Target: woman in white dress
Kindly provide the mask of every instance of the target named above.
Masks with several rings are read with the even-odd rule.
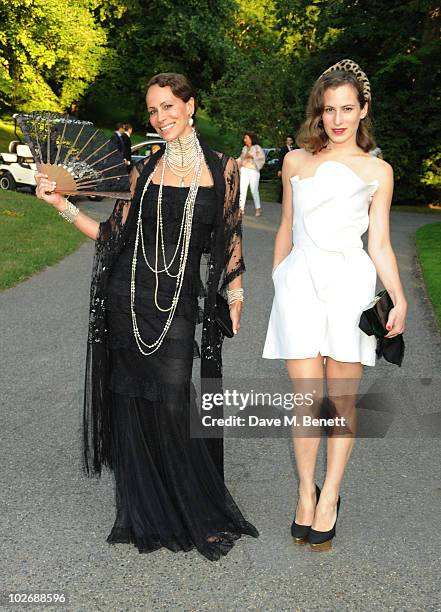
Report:
[[[370,117],[371,98],[369,82],[363,71],[352,60],[343,60],[323,73],[313,86],[308,103],[305,121],[296,140],[301,148],[285,155],[282,173],[284,195],[281,222],[276,236],[273,269],[275,295],[263,354],[264,358],[286,360],[288,373],[297,391],[315,393],[317,399],[307,412],[300,412],[300,427],[295,427],[293,439],[299,482],[299,498],[291,530],[296,544],[310,543],[312,550],[325,550],[331,548],[340,502],[339,491],[345,468],[354,444],[356,392],[365,366],[375,366],[376,337],[367,335],[358,328],[360,316],[374,296],[377,273],[394,302],[387,324],[389,338],[404,332],[407,306],[389,233],[389,214],[393,190],[393,172],[389,163],[368,154],[373,147]],[[308,427],[304,416],[319,416],[322,402],[324,377],[332,416],[342,417],[328,433],[326,477],[321,491],[315,484],[315,470],[321,432],[320,427]],[[368,229],[368,254],[363,249],[361,237]]]
[[[244,146],[240,156],[237,160],[240,170],[240,199],[239,203],[241,214],[244,214],[247,195],[249,186],[254,203],[256,216],[261,216],[262,211],[259,191],[260,171],[265,163],[265,153],[258,143],[256,134],[250,131],[245,133],[243,138]]]

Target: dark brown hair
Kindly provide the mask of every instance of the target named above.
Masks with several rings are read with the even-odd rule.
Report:
[[[252,131],[246,131],[245,133],[244,131],[244,136],[247,135],[249,136],[251,140],[251,144],[254,145],[259,144],[257,135]]]
[[[192,96],[194,100],[194,108],[193,119],[195,119],[197,108],[197,100],[196,93],[189,79],[181,74],[168,72],[170,73],[160,73],[152,77],[147,84],[145,91],[145,96],[151,86],[156,85],[163,87],[169,86],[175,96],[187,103]]]
[[[364,107],[366,103],[363,92],[363,86],[354,74],[347,71],[337,70],[320,76],[314,84],[309,97],[306,109],[306,118],[299,130],[296,140],[299,147],[303,147],[307,151],[313,153],[319,152],[328,142],[328,137],[323,127],[322,118],[324,110],[324,105],[323,100],[325,91],[330,88],[335,89],[343,85],[349,84],[356,90],[360,108]],[[370,151],[375,145],[372,129],[371,101],[368,102],[368,112],[365,118],[360,121],[356,136],[357,145],[365,152]]]

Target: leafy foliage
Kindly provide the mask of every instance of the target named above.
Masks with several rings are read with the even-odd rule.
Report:
[[[381,0],[342,0],[337,3],[329,3],[324,16],[326,21],[332,21],[341,33],[331,44],[327,44],[317,55],[325,63],[349,56],[359,62],[370,77],[372,87],[377,140],[383,151],[386,159],[393,165],[396,179],[396,199],[403,201],[418,201],[433,197],[434,189],[424,189],[423,184],[436,187],[436,178],[422,182],[423,163],[431,154],[434,146],[439,143],[441,134],[439,116],[441,93],[441,50],[440,37],[441,13],[438,0],[412,0],[405,2],[385,2]]]
[[[314,74],[318,72],[308,64],[324,43],[336,36],[335,28],[324,27],[324,36],[318,37],[318,25],[321,19],[321,2],[306,2],[302,0],[238,0],[239,10],[236,15],[234,29],[230,31],[230,50],[223,76],[213,87],[209,104],[210,114],[226,127],[232,128],[233,117],[240,130],[253,129],[271,145],[282,144],[286,133],[296,131],[303,117],[306,95],[313,78],[309,81],[304,74],[305,67]]]
[[[105,32],[96,24],[85,0],[69,3],[65,0],[0,0],[0,20],[2,24],[0,35],[0,64],[3,68],[0,80],[0,101],[3,107],[11,109],[30,110],[37,108],[45,108],[49,110],[66,110],[71,102],[82,95],[89,82],[93,81],[99,70],[106,40]]]
[[[208,90],[211,82],[217,80],[222,72],[225,49],[224,34],[234,7],[234,0],[153,0],[147,3],[142,0],[131,0],[121,19],[110,17],[106,21],[109,34],[109,48],[100,77],[89,90],[84,102],[84,112],[114,121],[123,117],[139,123],[146,123],[144,94],[145,86],[150,77],[159,72],[172,71],[183,73],[190,77],[197,89],[201,91]]]
[[[422,201],[440,198],[441,172],[439,158],[434,152],[440,141],[441,57],[440,33],[441,11],[437,0],[409,0],[405,2],[377,0],[269,0],[264,3],[240,0],[234,27],[230,32],[231,49],[223,76],[213,87],[209,108],[212,116],[228,129],[237,126],[255,130],[274,144],[280,144],[285,133],[296,132],[303,118],[307,97],[314,80],[331,64],[348,57],[358,62],[370,77],[373,95],[376,136],[386,158],[394,167],[396,182],[395,201]]]
[[[440,38],[441,12],[438,0],[243,0],[82,0],[70,4],[67,0],[0,0],[0,106],[9,111],[43,108],[64,111],[78,101],[79,113],[103,126],[127,119],[138,127],[146,125],[144,90],[147,80],[158,71],[178,71],[190,77],[198,91],[202,104],[219,127],[239,136],[246,129],[254,129],[267,144],[279,145],[287,132],[296,132],[303,118],[308,93],[315,79],[329,65],[347,56],[361,64],[371,80],[377,141],[394,168],[396,180],[396,201],[431,201],[440,199],[441,170],[439,156],[440,129],[439,114],[441,93]]]

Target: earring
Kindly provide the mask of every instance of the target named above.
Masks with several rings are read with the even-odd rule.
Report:
[[[189,115],[188,123],[190,127],[192,127],[194,123],[194,121],[191,115]]]
[[[318,123],[318,126],[321,128],[323,128],[323,121],[320,119]]]

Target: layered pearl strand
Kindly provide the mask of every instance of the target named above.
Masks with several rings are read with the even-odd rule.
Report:
[[[197,140],[194,129],[189,135],[175,140],[170,143],[169,152],[165,160],[167,166],[174,175],[181,179],[181,187],[184,187],[185,183],[185,178],[190,174],[196,163],[198,155],[198,150],[195,144]]]
[[[155,250],[155,263],[153,267],[149,262],[146,255],[142,225],[142,207],[145,194],[156,170],[157,165],[147,180],[141,196],[137,222],[137,226],[131,272],[131,286],[130,290],[132,323],[134,336],[138,348],[143,355],[151,355],[159,349],[172,323],[183,284],[184,276],[190,243],[194,206],[198,191],[203,164],[203,152],[193,129],[189,136],[167,143],[163,159],[157,206],[157,216]],[[164,327],[158,338],[151,344],[146,343],[141,337],[137,323],[135,308],[136,272],[139,243],[140,241],[144,260],[147,266],[155,275],[155,289],[154,298],[156,308],[160,311],[169,313]],[[184,179],[193,170],[193,177],[185,203],[179,236],[175,251],[170,261],[166,263],[162,209],[162,198],[165,168],[167,167],[181,179],[181,186],[184,186]],[[177,279],[174,295],[170,306],[165,308],[159,305],[158,300],[159,277],[160,273],[165,273],[170,277]],[[174,274],[170,271],[172,265],[179,253],[178,273]],[[159,268],[159,244],[160,242],[163,261],[163,267]]]

